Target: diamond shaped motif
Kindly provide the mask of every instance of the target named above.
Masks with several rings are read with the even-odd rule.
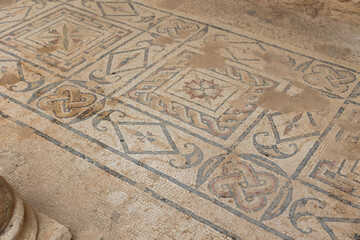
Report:
[[[51,10],[41,17],[37,17],[4,34],[0,39],[0,43],[8,47],[12,50],[15,55],[21,54],[20,57],[33,55],[37,64],[42,65],[46,68],[50,66],[60,70],[61,76],[68,76],[72,73],[93,63],[109,50],[108,48],[114,45],[118,46],[124,42],[136,36],[140,31],[121,23],[113,23],[108,20],[73,9],[71,6],[60,6]]]
[[[179,152],[169,133],[163,124],[153,123],[124,122],[122,122],[114,126],[117,134],[121,142],[126,153],[133,154],[175,154]]]
[[[138,16],[138,14],[132,4],[127,2],[98,2],[98,5],[102,12],[104,16]]]
[[[278,143],[282,142],[286,142],[293,141],[298,139],[316,136],[320,134],[315,128],[316,124],[311,114],[312,113],[300,113],[288,114],[289,118],[283,118],[284,114],[280,113],[269,114],[270,125],[271,124],[276,140]]]
[[[122,72],[144,68],[147,66],[147,61],[148,55],[146,49],[134,49],[136,50],[124,51],[116,52],[111,55],[109,61],[109,66],[110,72],[107,73],[109,74],[116,74]]]

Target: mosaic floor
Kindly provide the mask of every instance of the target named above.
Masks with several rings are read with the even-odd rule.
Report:
[[[338,61],[322,58],[279,44],[242,33],[221,24],[213,26],[195,17],[178,15],[147,5],[146,1],[35,0],[26,2],[16,2],[0,10],[0,111],[1,145],[0,160],[2,172],[29,203],[69,227],[75,239],[340,239],[360,239],[360,93],[359,70]]]

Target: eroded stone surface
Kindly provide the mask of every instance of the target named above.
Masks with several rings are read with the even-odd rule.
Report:
[[[1,177],[0,178],[0,213],[1,215],[0,220],[1,218],[0,227],[0,232],[2,232],[6,227],[8,225],[12,215],[13,210],[15,205],[15,201],[13,193],[10,187],[5,180]]]
[[[254,2],[261,4],[265,4],[272,7],[281,7],[288,8],[293,10],[300,11],[299,10],[312,17],[317,17],[315,16],[322,15],[337,18],[341,21],[341,17],[346,17],[348,21],[350,19],[356,21],[360,21],[357,19],[360,12],[359,1],[357,0],[325,0],[327,1],[321,0],[277,0],[273,1],[267,0],[251,0]]]
[[[41,213],[37,213],[37,217],[39,225],[39,233],[37,239],[40,240],[70,240],[72,237],[68,229],[67,228],[56,221],[52,219]]]
[[[352,239],[359,237],[360,187],[358,149],[359,144],[360,102],[358,25],[344,21],[335,22],[324,12],[331,1],[236,1],[232,0],[152,1],[120,1],[16,1],[6,7],[6,16],[0,19],[0,171],[36,211],[41,211],[69,227],[74,239]],[[44,239],[53,230],[59,231],[59,238],[68,237],[68,232],[49,223],[44,231]],[[33,219],[34,214],[18,201],[27,219]],[[35,224],[22,228],[26,236],[32,235]],[[39,231],[43,228],[41,218],[37,221]],[[338,4],[354,4],[349,1]]]
[[[247,1],[227,0],[211,0],[207,1],[199,0],[191,0],[182,5],[174,11],[193,14],[214,23],[223,23],[246,31],[272,39],[288,43],[295,46],[339,59],[342,59],[359,64],[360,54],[359,42],[358,38],[360,31],[358,27],[360,19],[358,14],[359,9],[359,3],[354,3],[350,1],[345,2],[341,2],[337,0],[325,1],[321,1],[321,7],[319,11],[309,11],[319,13],[316,17],[312,18],[304,12],[305,8],[297,3],[306,2],[311,3],[319,1],[278,1],[256,0]],[[358,13],[350,14],[346,10],[348,6]],[[337,4],[347,13],[335,11]],[[334,49],[349,49],[344,53],[335,51],[336,55],[334,53]],[[153,6],[157,6],[157,0],[148,0]],[[327,48],[318,46],[325,45],[330,46]],[[330,8],[331,3],[334,7]]]
[[[68,229],[59,223],[49,218],[45,215],[41,213],[37,213],[28,205],[22,201],[18,194],[14,194],[11,187],[2,176],[0,179],[0,207],[2,211],[2,230],[0,233],[0,240],[11,240],[15,239],[24,240],[70,240],[72,237]]]

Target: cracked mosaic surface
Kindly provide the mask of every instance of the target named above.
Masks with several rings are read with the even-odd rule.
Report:
[[[214,238],[253,239],[360,239],[360,159],[344,156],[328,157],[327,147],[350,139],[359,148],[360,129],[350,130],[337,122],[360,123],[360,86],[358,70],[320,59],[227,29],[194,19],[154,8],[143,1],[121,1],[67,0],[35,1],[15,3],[2,10],[0,22],[0,70],[4,77],[8,73],[16,74],[17,83],[0,87],[1,116],[21,127],[28,127],[47,141],[129,185],[135,186],[154,200],[188,216],[218,233]],[[327,111],[282,113],[260,107],[256,101],[267,89],[296,95],[299,90],[288,78],[275,76],[265,70],[267,62],[261,55],[269,52],[289,59],[288,70],[301,76],[298,81],[305,86],[314,89],[330,102]],[[192,68],[187,63],[202,52],[201,47],[216,43],[227,43],[219,51],[227,66],[219,68]],[[200,229],[194,227],[192,238],[203,237]],[[150,184],[145,176],[149,174],[160,179]],[[233,103],[240,98],[247,100],[245,107]],[[172,38],[171,42],[165,44],[157,41],[161,37]],[[153,211],[152,215],[155,222],[163,212]],[[129,220],[134,227],[142,219],[134,218]]]

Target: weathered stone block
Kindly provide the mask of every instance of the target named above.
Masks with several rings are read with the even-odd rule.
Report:
[[[2,176],[0,178],[0,240],[70,240],[72,236],[67,228],[54,220],[41,213],[36,213],[32,208],[22,201],[18,194],[14,193],[11,187]]]

